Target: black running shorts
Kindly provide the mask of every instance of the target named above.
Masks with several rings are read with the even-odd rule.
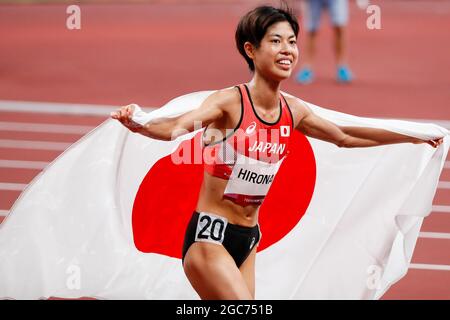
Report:
[[[194,211],[186,230],[183,247],[182,258],[183,263],[186,254],[190,246],[197,241],[213,243],[221,245],[226,249],[233,258],[237,266],[240,267],[260,240],[260,233],[259,224],[252,227],[247,227],[228,223],[227,219],[223,217],[209,213],[201,212],[201,213]]]

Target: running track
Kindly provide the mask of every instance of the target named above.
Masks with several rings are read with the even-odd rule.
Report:
[[[225,87],[249,80],[249,75],[233,44],[234,27],[240,15],[253,4],[249,1],[233,1],[229,4],[222,3],[203,5],[148,4],[82,5],[82,31],[70,31],[65,28],[65,5],[22,6],[0,5],[0,100],[0,155],[0,215],[6,215],[23,188],[50,162],[68,146],[105,119],[110,107],[136,102],[144,106],[158,106],[177,96],[187,92]],[[290,79],[283,89],[311,102],[355,115],[423,120],[429,119],[450,129],[450,72],[450,43],[450,1],[371,1],[382,7],[382,29],[369,31],[365,26],[366,13],[353,6],[350,28],[351,47],[350,60],[358,81],[348,87],[335,84],[329,30],[325,23],[320,34],[316,84],[300,88]],[[388,291],[383,299],[450,299],[450,159],[447,159],[431,215],[425,219],[408,274]],[[41,104],[17,101],[59,102]]]

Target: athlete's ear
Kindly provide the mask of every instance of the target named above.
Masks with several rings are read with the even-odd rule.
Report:
[[[254,54],[256,47],[255,49],[254,45],[247,41],[247,42],[244,43],[244,49],[248,57],[252,59],[253,61],[255,54]]]

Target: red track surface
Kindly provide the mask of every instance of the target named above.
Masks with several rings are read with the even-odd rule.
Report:
[[[17,6],[0,6],[0,100],[45,101],[121,105],[133,102],[148,106],[158,106],[177,96],[187,92],[225,87],[249,80],[249,74],[233,43],[235,25],[239,18],[252,4],[242,1],[246,4],[175,5],[151,4],[123,5],[82,5],[82,30],[70,31],[65,28],[65,5]],[[342,86],[335,83],[330,31],[325,20],[319,39],[317,66],[318,80],[312,86],[300,87],[292,80],[286,81],[283,89],[314,103],[352,114],[381,117],[450,120],[450,71],[450,1],[371,1],[382,8],[382,30],[367,30],[365,21],[367,14],[353,6],[351,23],[349,29],[351,65],[356,75],[356,82],[350,86]],[[383,299],[450,299],[450,271],[422,270],[411,269],[403,279],[389,290]],[[105,118],[95,117],[7,112],[0,112],[0,122],[15,122],[84,125],[96,126]],[[450,239],[419,238],[412,263],[450,265]],[[0,130],[0,139],[73,142],[82,135]],[[0,160],[52,161],[61,151],[0,148]],[[27,184],[41,170],[0,168],[0,183],[16,183]],[[450,213],[434,213],[426,219],[421,231],[450,233]],[[0,210],[9,210],[21,192],[0,190]],[[450,206],[450,189],[439,189],[433,204]],[[450,169],[444,169],[441,181],[450,181]]]

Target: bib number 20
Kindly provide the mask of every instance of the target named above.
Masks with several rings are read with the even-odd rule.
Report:
[[[225,218],[214,216],[208,215],[201,213],[198,220],[197,226],[196,237],[196,241],[217,242],[222,244],[224,237],[224,232],[226,227],[227,221]]]

